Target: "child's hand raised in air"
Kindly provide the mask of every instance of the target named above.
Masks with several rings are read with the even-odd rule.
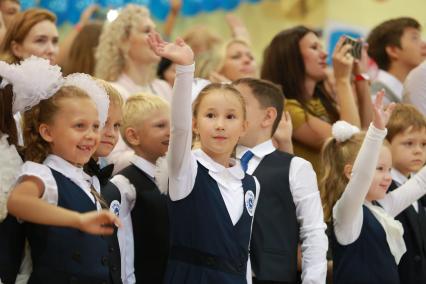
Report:
[[[395,103],[391,103],[385,108],[383,105],[383,98],[385,94],[385,90],[380,90],[382,91],[377,92],[376,99],[375,98],[373,109],[374,107],[373,124],[374,126],[379,129],[385,129],[387,123],[391,115],[393,110],[395,107]]]
[[[166,58],[179,65],[189,65],[193,64],[194,60],[194,55],[192,50],[181,38],[177,38],[174,43],[170,43],[163,40],[160,35],[156,32],[151,32],[148,36],[148,42],[152,50],[159,56]]]
[[[121,222],[118,217],[114,214],[107,210],[103,210],[101,211],[96,211],[84,213],[80,214],[79,222],[77,225],[77,229],[91,234],[98,235],[108,235],[112,234],[114,230],[114,226],[119,227],[121,226]]]

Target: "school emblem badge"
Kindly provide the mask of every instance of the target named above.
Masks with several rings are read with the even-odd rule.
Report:
[[[253,216],[254,210],[254,193],[250,190],[245,193],[245,204],[247,211],[250,216]]]
[[[117,216],[119,216],[120,206],[120,202],[117,200],[113,200],[110,205],[110,211],[116,215]]]

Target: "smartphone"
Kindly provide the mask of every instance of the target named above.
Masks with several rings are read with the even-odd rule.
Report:
[[[352,46],[352,49],[349,51],[352,56],[357,59],[361,59],[361,58],[363,43],[361,40],[352,38],[352,37],[345,35],[344,45],[349,44]]]

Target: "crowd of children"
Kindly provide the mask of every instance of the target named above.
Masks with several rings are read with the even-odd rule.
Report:
[[[184,39],[166,42],[151,26],[142,45],[152,59],[161,57],[175,67],[173,90],[169,101],[156,94],[142,93],[124,95],[110,83],[87,74],[75,73],[64,76],[54,61],[33,56],[22,58],[12,64],[0,62],[0,283],[98,283],[279,284],[302,283],[425,283],[426,274],[426,119],[414,106],[392,102],[392,97],[380,89],[371,102],[366,100],[368,85],[363,81],[350,85],[351,72],[360,73],[364,66],[347,52],[352,48],[340,40],[333,56],[338,97],[336,102],[324,85],[323,62],[326,57],[313,30],[300,26],[282,32],[275,37],[265,54],[265,60],[271,64],[263,68],[262,77],[276,82],[250,77],[236,78],[232,82],[212,83],[193,79],[198,57]],[[293,154],[292,137],[315,155],[322,158],[310,161]],[[291,57],[289,62],[298,65],[293,74],[284,80],[278,76],[280,60]],[[400,59],[396,51],[390,54],[392,61],[387,71],[394,71]],[[408,32],[416,33],[419,28],[416,22],[406,21]],[[149,13],[142,8],[135,21],[149,19]],[[288,87],[288,78],[295,80],[294,90]],[[375,45],[375,29],[369,39]],[[357,128],[369,125],[366,132]],[[296,119],[293,133],[292,117]]]

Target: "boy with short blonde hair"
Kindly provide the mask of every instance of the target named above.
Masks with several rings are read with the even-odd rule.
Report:
[[[167,196],[161,194],[155,182],[156,162],[159,157],[164,156],[168,149],[170,133],[170,106],[166,101],[158,96],[141,94],[129,97],[124,106],[122,125],[120,129],[123,141],[135,152],[130,159],[131,165],[119,172],[111,181],[120,191],[122,195],[122,205],[120,211],[120,217],[123,221],[123,225],[118,232],[121,253],[122,275],[123,283],[162,283],[168,257],[169,240],[168,223]]]
[[[393,190],[406,182],[410,176],[422,168],[426,161],[426,122],[425,118],[414,106],[406,104],[398,104],[395,108],[391,116],[387,125],[388,133],[386,138],[390,143],[390,148],[392,155],[392,169],[391,174],[393,180],[389,190]],[[404,228],[404,240],[406,244],[407,250],[399,262],[398,267],[401,283],[426,283],[426,253],[424,249],[426,246],[426,216],[425,212],[426,200],[422,198],[407,208],[396,217],[402,224]]]

